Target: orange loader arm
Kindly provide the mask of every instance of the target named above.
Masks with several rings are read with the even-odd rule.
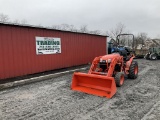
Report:
[[[117,57],[112,57],[112,59],[110,65],[107,63],[107,72],[106,77],[112,77],[115,69],[116,64],[119,64],[121,67],[121,72],[123,68],[123,57],[119,56]],[[101,58],[103,57],[101,55],[100,57],[96,57],[93,61],[89,71],[88,74],[101,74],[99,72],[95,72],[96,68],[97,68],[98,64],[99,63]],[[107,58],[106,61],[109,61],[110,58]]]

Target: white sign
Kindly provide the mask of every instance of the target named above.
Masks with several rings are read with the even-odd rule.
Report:
[[[36,54],[39,54],[37,55],[42,54],[54,54],[61,53],[61,39],[59,38],[45,37],[36,37]]]

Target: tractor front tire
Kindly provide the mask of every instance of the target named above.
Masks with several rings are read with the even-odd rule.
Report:
[[[148,53],[143,57],[147,60],[151,59],[149,58],[150,54]]]
[[[115,76],[115,82],[117,87],[121,87],[123,85],[124,81],[124,73],[122,72],[117,72]]]
[[[136,79],[138,76],[138,65],[137,61],[132,61],[131,65],[130,66],[128,77],[132,79]]]

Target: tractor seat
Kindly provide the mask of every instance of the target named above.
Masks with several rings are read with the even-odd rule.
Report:
[[[126,61],[130,60],[130,58],[131,58],[126,50],[122,50],[120,51],[119,52],[119,53],[122,57],[123,55],[123,60]]]
[[[125,50],[119,50],[119,54],[124,57],[127,57],[127,51]]]
[[[124,47],[127,52],[127,56],[130,55],[131,51],[132,52],[131,48],[130,48],[126,46]]]

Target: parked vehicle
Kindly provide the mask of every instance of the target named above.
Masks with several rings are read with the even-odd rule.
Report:
[[[155,60],[160,59],[160,47],[153,47],[149,48],[149,49],[148,53],[144,56],[145,59],[150,60]]]

